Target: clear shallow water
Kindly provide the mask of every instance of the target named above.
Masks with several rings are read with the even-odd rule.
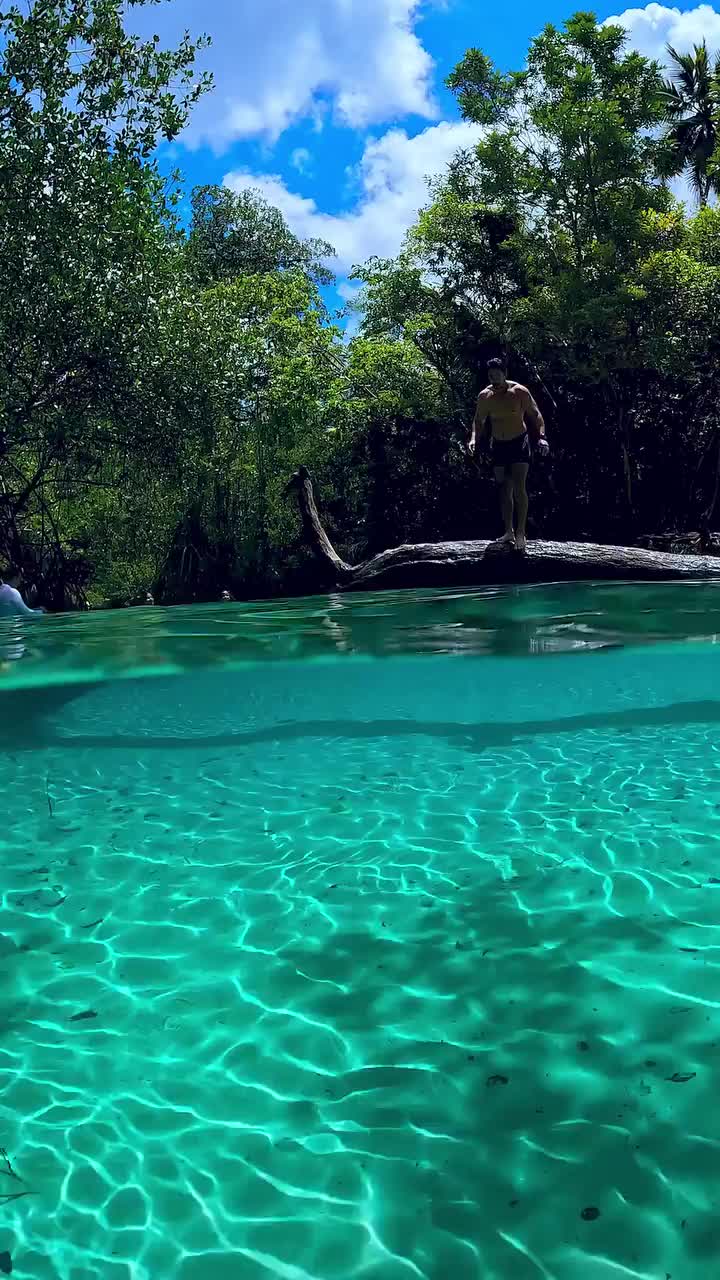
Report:
[[[586,651],[602,648],[682,640],[714,641],[720,637],[720,589],[710,581],[676,584],[560,584],[540,587],[488,588],[474,592],[434,591],[347,595],[297,600],[171,609],[149,608],[47,617],[15,629],[0,619],[0,689],[175,673],[212,667],[225,670],[265,661],[313,661],[343,656],[376,657],[434,654],[522,656]]]
[[[0,779],[5,805],[0,841],[0,1141],[10,1163],[0,1175],[0,1244],[21,1280],[230,1280],[369,1278],[609,1280],[618,1276],[706,1280],[716,1267],[720,1112],[715,1104],[720,1041],[720,777],[718,667],[712,587],[590,588],[333,601],[59,620],[24,631],[0,687]],[[328,615],[352,637],[325,649]],[[271,661],[248,655],[259,634]]]

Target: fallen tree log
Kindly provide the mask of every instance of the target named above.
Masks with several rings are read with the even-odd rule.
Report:
[[[491,541],[467,541],[402,545],[380,553],[357,565],[349,565],[337,554],[323,526],[317,510],[311,477],[303,466],[291,479],[285,492],[296,494],[306,542],[323,570],[323,584],[345,590],[359,590],[443,587],[587,580],[665,581],[720,578],[720,558],[706,555],[673,554],[636,548],[572,542],[532,541],[524,553]]]

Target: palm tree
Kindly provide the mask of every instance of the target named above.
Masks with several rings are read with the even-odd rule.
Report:
[[[720,141],[720,54],[711,55],[704,40],[690,52],[680,53],[668,45],[671,78],[663,82],[662,95],[665,112],[669,123],[665,137],[668,145],[670,177],[687,172],[701,208],[707,204],[711,192],[720,190],[720,173],[710,164]]]

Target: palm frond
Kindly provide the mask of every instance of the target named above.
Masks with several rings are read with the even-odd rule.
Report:
[[[665,168],[679,173],[685,171],[700,203],[705,204],[710,190],[716,183],[712,162],[717,151],[720,134],[720,53],[709,53],[706,42],[702,41],[690,51],[681,53],[671,45],[667,46],[670,77],[663,82],[660,93],[668,125],[665,136],[668,152],[664,161]]]
[[[681,53],[668,44],[667,51],[671,61],[670,70],[672,80],[685,95],[694,95],[699,73],[699,69],[694,52]],[[705,50],[705,58],[708,51]]]

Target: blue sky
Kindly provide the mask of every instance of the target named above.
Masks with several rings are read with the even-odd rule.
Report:
[[[320,236],[337,248],[338,300],[352,293],[345,280],[352,265],[374,254],[387,257],[398,251],[404,234],[425,199],[427,178],[442,171],[457,147],[471,143],[476,131],[459,120],[453,99],[444,87],[444,78],[471,44],[481,47],[504,69],[521,67],[530,38],[548,21],[560,23],[578,6],[547,0],[540,9],[528,0],[509,0],[499,7],[472,0],[203,0],[166,0],[158,6],[130,10],[135,29],[157,31],[166,44],[186,30],[209,33],[214,43],[201,62],[215,73],[216,90],[198,106],[189,129],[162,159],[179,167],[188,185],[221,181],[238,189],[256,187],[281,209],[297,234]],[[661,58],[668,41],[683,50],[704,37],[712,47],[720,47],[720,4],[652,5],[621,10],[616,4],[597,8],[599,18],[616,18],[626,26],[631,43],[645,54]]]

